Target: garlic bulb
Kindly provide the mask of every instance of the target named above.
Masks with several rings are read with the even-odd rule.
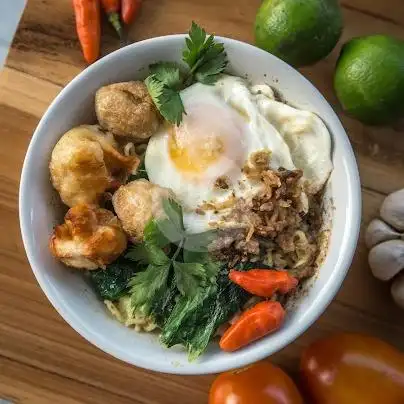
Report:
[[[370,267],[374,276],[383,281],[393,280],[391,291],[394,300],[400,307],[404,308],[404,189],[395,192],[386,197],[380,209],[380,213],[381,219],[373,219],[369,224],[365,234],[365,241],[367,246],[370,250],[368,259]]]
[[[388,240],[377,245],[372,248],[369,253],[369,264],[374,276],[381,280],[386,281],[391,279],[401,271],[404,267],[404,241],[400,240]]]
[[[381,207],[380,212],[381,218],[386,222],[396,229],[400,231],[404,231],[404,189],[392,193],[387,197],[386,197]]]
[[[392,228],[386,223],[379,219],[373,219],[369,224],[365,234],[365,242],[367,247],[370,248],[384,241],[400,238],[401,235]]]

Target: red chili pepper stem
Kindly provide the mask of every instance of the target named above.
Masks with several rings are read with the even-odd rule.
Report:
[[[115,30],[118,34],[121,39],[122,39],[124,35],[121,23],[119,14],[116,12],[110,12],[112,13],[108,13],[108,19],[111,24]]]

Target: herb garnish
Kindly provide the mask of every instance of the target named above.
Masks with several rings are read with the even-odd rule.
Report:
[[[134,309],[142,309],[143,313],[150,314],[156,300],[160,300],[168,288],[168,279],[172,275],[177,289],[182,296],[192,297],[200,293],[200,289],[214,282],[220,265],[211,260],[207,252],[207,246],[214,236],[214,232],[208,232],[190,235],[186,231],[184,226],[181,206],[172,199],[165,199],[163,203],[163,208],[167,218],[161,220],[151,219],[146,226],[144,233],[144,242],[130,248],[125,257],[148,266],[145,271],[136,273],[129,283],[131,290],[132,305]]]
[[[227,56],[222,43],[216,43],[213,35],[207,36],[207,32],[193,21],[189,32],[189,36],[186,40],[186,45],[183,51],[183,61],[188,65],[188,70],[184,71],[177,63],[171,62],[159,62],[150,66],[150,75],[145,79],[145,83],[152,98],[157,108],[166,120],[174,124],[179,125],[185,112],[183,104],[180,95],[180,91],[194,83],[198,82],[209,85],[213,84],[218,80],[219,76],[225,69],[228,63]]]

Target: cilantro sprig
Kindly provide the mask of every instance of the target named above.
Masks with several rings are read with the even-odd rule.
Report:
[[[185,71],[177,63],[171,62],[161,62],[150,65],[150,74],[145,80],[148,91],[154,103],[161,114],[167,121],[177,125],[181,123],[183,114],[186,113],[180,96],[180,91],[194,83],[198,82],[209,85],[213,85],[218,79],[220,74],[224,71],[228,63],[227,56],[222,43],[215,42],[213,35],[207,35],[206,31],[194,22],[192,22],[188,38],[186,38],[186,44],[182,54],[184,61],[189,69]]]
[[[207,251],[207,247],[214,237],[214,231],[197,234],[188,234],[184,227],[182,210],[180,205],[172,199],[167,199],[162,202],[166,218],[161,220],[150,219],[144,231],[144,243],[133,246],[124,257],[148,266],[145,270],[137,273],[129,283],[131,290],[131,301],[134,309],[142,309],[143,313],[149,314],[156,301],[160,300],[167,290],[169,277],[173,276],[176,287],[180,294],[185,297],[190,298],[200,293],[203,288],[213,283],[221,265],[211,260]]]
[[[186,38],[186,47],[183,51],[183,61],[186,62],[190,69],[189,76],[193,77],[195,81],[210,85],[214,84],[219,79],[219,74],[223,72],[228,64],[227,55],[224,50],[224,45],[221,43],[215,43],[213,35],[208,36],[203,28],[200,27],[193,21],[189,33],[189,38]]]

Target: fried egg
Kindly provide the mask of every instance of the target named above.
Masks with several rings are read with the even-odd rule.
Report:
[[[151,137],[145,154],[145,165],[150,181],[163,187],[171,188],[181,202],[184,210],[184,224],[189,232],[199,232],[207,230],[220,219],[221,209],[203,209],[207,204],[222,205],[225,212],[228,202],[235,198],[251,199],[258,191],[261,185],[247,178],[243,171],[244,166],[255,152],[267,152],[269,156],[269,168],[276,169],[282,167],[289,170],[301,168],[307,181],[314,182],[316,190],[324,184],[331,170],[329,133],[320,131],[322,121],[312,113],[297,110],[275,100],[272,89],[266,85],[249,86],[245,80],[231,76],[224,76],[213,86],[197,83],[182,91],[181,96],[186,113],[179,126],[163,125],[158,132]],[[316,146],[317,137],[322,138],[321,148],[311,162],[309,154]],[[237,223],[226,223],[226,226],[237,226]],[[219,179],[225,183],[218,187]],[[318,155],[324,157],[319,163]],[[327,134],[329,140],[323,139]]]
[[[306,191],[310,194],[316,194],[323,186],[327,180],[333,168],[331,157],[331,139],[327,128],[323,122],[318,116],[311,112],[296,109],[284,103],[279,102],[262,94],[258,93],[256,99],[258,108],[262,115],[266,117],[282,136],[289,148],[294,165],[303,171],[303,177],[305,180]]]

